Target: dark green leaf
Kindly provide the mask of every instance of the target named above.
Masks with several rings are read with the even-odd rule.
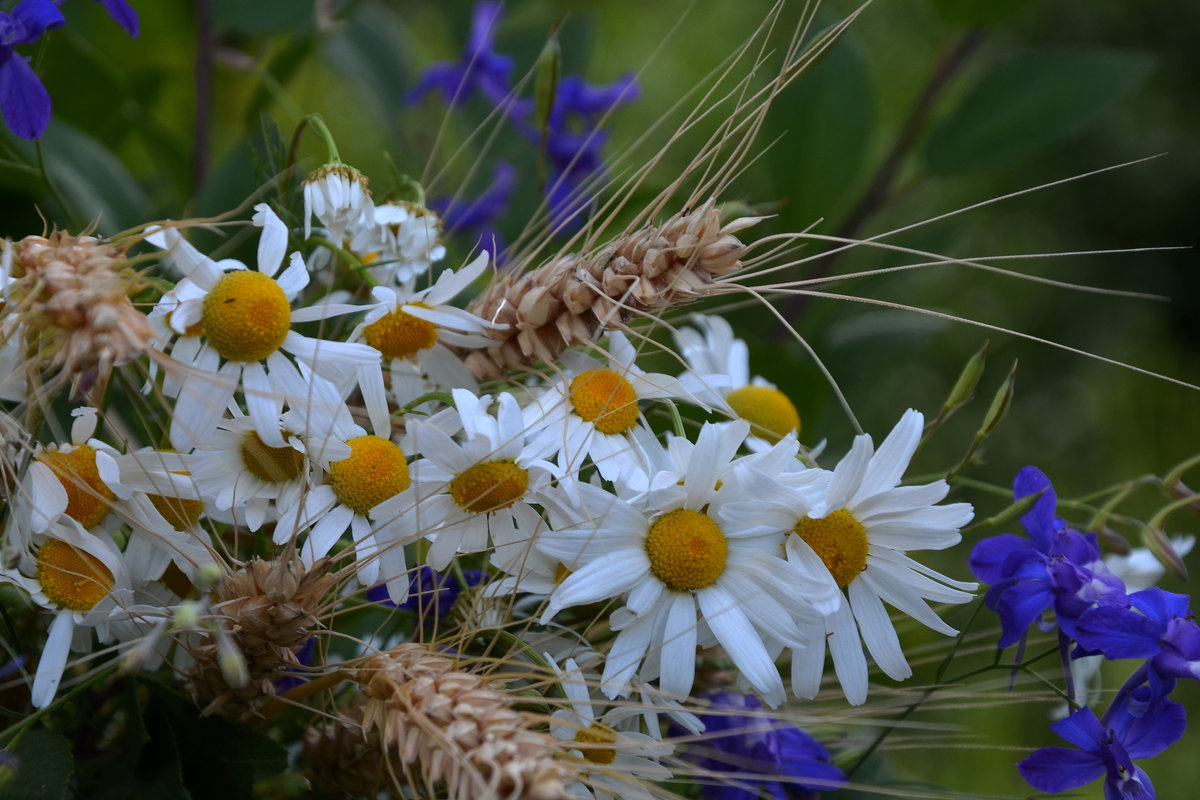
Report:
[[[146,681],[162,714],[165,727],[173,732],[177,743],[185,784],[192,797],[217,798],[252,797],[254,783],[281,774],[287,768],[287,752],[279,743],[249,727],[214,716],[202,717],[193,705],[161,684]]]
[[[101,234],[109,235],[142,223],[148,218],[147,199],[141,188],[116,156],[91,136],[64,124],[52,122],[42,140],[48,171],[73,213],[83,222],[98,220],[97,229]]]
[[[1121,101],[1139,87],[1152,70],[1153,60],[1145,54],[1096,49],[1060,49],[1029,52],[1003,64],[985,76],[950,116],[942,121],[930,134],[924,148],[924,159],[931,172],[946,173],[997,168],[1027,158],[1071,136],[1096,118],[1105,109]]]
[[[1029,0],[932,0],[938,13],[945,21],[956,24],[973,25],[984,25],[999,22],[1009,17],[1028,4]]]
[[[772,126],[787,129],[786,137],[773,144],[768,154],[777,194],[788,203],[793,217],[807,222],[821,218],[832,219],[849,198],[863,167],[875,114],[875,89],[860,47],[851,33],[846,33],[783,97],[772,111]]]
[[[8,749],[19,759],[15,779],[0,794],[2,800],[59,800],[68,796],[68,785],[75,768],[69,741],[63,735],[41,728],[35,728],[26,732],[15,746]]]
[[[247,35],[261,35],[286,31],[311,30],[315,19],[314,3],[294,0],[268,0],[264,2],[247,3],[240,0],[216,0],[213,6],[213,18],[215,27],[219,30]]]

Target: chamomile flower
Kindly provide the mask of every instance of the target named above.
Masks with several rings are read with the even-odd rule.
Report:
[[[371,291],[376,303],[367,307],[367,314],[350,336],[350,341],[362,341],[389,363],[393,393],[398,404],[404,406],[417,397],[435,389],[466,388],[476,394],[478,388],[475,377],[449,346],[473,348],[493,346],[497,343],[485,335],[486,331],[505,328],[448,304],[484,272],[488,264],[488,253],[481,253],[475,260],[457,271],[445,269],[434,284],[406,299],[395,289],[379,285]]]
[[[410,439],[423,458],[413,463],[416,509],[403,507],[399,496],[376,507],[372,516],[379,520],[420,513],[427,537],[434,539],[426,560],[435,570],[444,570],[456,553],[482,552],[488,545],[489,531],[531,539],[540,522],[540,515],[529,503],[539,503],[557,468],[542,459],[546,447],[528,443],[521,409],[512,395],[505,393],[498,396],[496,417],[487,412],[492,403],[492,396],[477,397],[465,389],[455,389],[452,394],[464,433],[461,445],[435,424],[409,423]]]
[[[604,363],[581,353],[567,353],[560,361],[567,369],[568,379],[558,383],[538,395],[526,409],[527,426],[540,428],[539,438],[549,444],[551,453],[559,453],[558,465],[565,471],[579,472],[586,454],[604,479],[641,488],[648,478],[649,466],[638,445],[639,439],[635,432],[641,420],[640,400],[675,397],[698,403],[693,390],[702,388],[687,375],[682,379],[663,374],[644,372],[634,364],[636,352],[623,333],[614,332],[609,335],[609,358]]]
[[[692,451],[683,485],[648,491],[641,500],[630,503],[589,484],[578,484],[568,499],[549,501],[552,529],[544,532],[535,543],[544,553],[566,564],[576,560],[581,566],[564,579],[548,598],[543,624],[565,607],[620,598],[625,604],[611,615],[610,626],[619,633],[607,653],[601,689],[611,698],[623,692],[636,672],[644,681],[659,677],[661,691],[670,696],[686,697],[694,683],[696,643],[710,635],[721,644],[746,679],[773,705],[784,700],[783,682],[764,643],[763,635],[801,647],[805,641],[795,619],[817,619],[817,610],[810,608],[806,617],[801,603],[832,601],[832,586],[782,559],[782,534],[761,525],[752,515],[728,515],[722,509],[731,498],[751,496],[756,487],[736,481],[717,482],[735,455],[715,425],[704,426]],[[749,424],[739,421],[744,438]]]
[[[700,330],[682,327],[675,334],[676,345],[697,378],[716,392],[720,399],[712,401],[720,410],[751,423],[752,436],[747,445],[754,450],[762,449],[789,435],[799,436],[801,425],[799,414],[791,400],[773,384],[758,376],[750,377],[748,348],[745,342],[735,337],[729,322],[718,316],[695,314],[691,318]]]
[[[97,413],[94,408],[82,407],[72,410],[71,441],[37,448],[25,478],[25,491],[18,493],[13,509],[13,518],[21,544],[28,546],[32,535],[44,532],[64,515],[79,523],[84,529],[97,530],[109,519],[117,496],[112,486],[120,481],[115,459],[117,450],[93,437],[97,426]]]
[[[178,449],[203,443],[202,436],[217,424],[241,387],[249,415],[264,443],[272,447],[286,446],[277,422],[285,402],[298,402],[311,394],[314,380],[323,379],[340,388],[357,379],[361,383],[372,422],[378,431],[386,426],[388,413],[380,379],[377,393],[368,377],[378,373],[378,352],[362,345],[314,339],[291,331],[292,323],[318,320],[358,310],[353,306],[329,304],[294,310],[290,304],[310,280],[300,253],[293,253],[281,274],[279,270],[287,251],[287,226],[264,204],[258,205],[252,222],[263,229],[258,248],[258,267],[255,271],[232,259],[218,263],[182,248],[179,232],[171,227],[151,234],[152,243],[162,242],[173,254],[179,249],[174,261],[203,292],[180,300],[169,316],[171,329],[180,334],[198,330],[204,339],[189,369],[183,370],[170,430],[171,444]],[[305,379],[296,363],[303,364],[316,374]]]
[[[310,175],[303,183],[305,239],[311,236],[311,220],[314,215],[328,231],[333,242],[340,246],[348,232],[362,227],[369,228],[374,226],[374,206],[365,176],[346,164],[326,164]]]
[[[907,411],[876,452],[868,434],[857,436],[849,453],[819,482],[808,481],[804,489],[741,507],[748,512],[752,504],[761,523],[788,531],[787,558],[810,566],[818,558],[847,600],[819,623],[799,622],[815,646],[793,648],[792,687],[798,697],[815,697],[826,660],[824,642],[828,642],[837,675],[848,701],[856,705],[865,702],[868,690],[867,664],[862,645],[886,675],[902,681],[912,674],[884,605],[885,601],[935,631],[951,636],[957,633],[927,606],[926,601],[961,603],[969,601],[977,584],[956,581],[924,566],[905,555],[909,549],[944,549],[960,542],[960,528],[969,522],[974,512],[968,503],[936,505],[950,490],[945,480],[918,486],[898,486],[920,439],[924,418],[916,410]]]
[[[555,671],[568,705],[554,712],[550,720],[550,732],[556,739],[574,743],[571,752],[583,761],[581,782],[569,787],[570,791],[585,793],[599,800],[649,800],[652,796],[645,786],[645,781],[663,781],[671,778],[671,772],[656,760],[670,753],[671,747],[643,733],[615,729],[606,715],[598,717],[592,700],[590,686],[574,659],[567,659],[563,669],[555,665]]]
[[[89,650],[91,629],[95,629],[102,639],[106,638],[108,625],[132,602],[131,581],[120,553],[109,536],[93,536],[71,517],[61,517],[36,534],[16,568],[0,570],[0,581],[7,581],[24,589],[38,605],[54,613],[46,643],[40,656],[32,690],[32,702],[35,707],[44,708],[52,701],[57,691],[70,650],[83,651]]]
[[[413,285],[419,276],[430,273],[432,265],[445,257],[446,251],[439,238],[440,223],[437,214],[432,210],[410,202],[387,202],[375,207],[373,226],[359,226],[350,243],[350,248],[368,267],[369,275],[382,285],[400,290],[402,296],[411,295]]]
[[[410,473],[405,453],[391,440],[359,430],[344,443],[350,450],[349,456],[329,464],[329,482],[310,489],[300,502],[282,511],[274,533],[274,543],[281,545],[308,527],[307,538],[300,551],[303,562],[308,566],[329,552],[337,541],[349,530],[354,546],[360,583],[370,586],[385,580],[392,600],[400,603],[407,597],[409,582],[404,547],[420,538],[421,531],[412,529],[404,516],[389,516],[376,523],[372,521],[372,509],[393,497],[401,504],[411,504]]]

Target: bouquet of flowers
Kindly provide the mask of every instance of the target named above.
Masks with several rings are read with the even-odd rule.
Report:
[[[869,422],[801,321],[815,298],[864,301],[871,321],[902,310],[917,318],[957,321],[1086,362],[1118,360],[929,305],[838,293],[835,282],[867,275],[917,279],[945,267],[1088,289],[1009,270],[1001,257],[944,256],[898,229],[864,238],[857,230],[901,192],[896,179],[947,82],[981,44],[972,26],[946,57],[873,183],[840,229],[778,227],[785,212],[738,189],[766,150],[762,130],[807,80],[845,81],[850,32],[866,6],[839,18],[775,4],[697,85],[670,99],[651,96],[645,69],[596,84],[566,71],[572,20],[557,28],[486,1],[468,9],[463,50],[382,93],[410,115],[404,152],[370,176],[342,156],[364,121],[299,107],[304,64],[323,45],[329,60],[385,70],[369,42],[433,25],[440,8],[413,8],[410,19],[381,3],[279,4],[259,20],[197,0],[195,196],[169,210],[174,178],[135,180],[97,140],[63,122],[24,47],[72,32],[75,13],[142,41],[179,24],[172,10],[22,0],[1,14],[0,108],[10,131],[6,157],[46,216],[42,234],[11,231],[0,258],[0,589],[4,603],[0,797],[156,797],[653,798],[957,797],[992,786],[951,784],[903,770],[903,750],[948,748],[967,735],[969,713],[1032,702],[1038,730],[995,729],[963,751],[1045,794],[1091,786],[1109,799],[1156,796],[1142,760],[1165,752],[1186,733],[1181,679],[1200,679],[1200,632],[1185,594],[1156,586],[1166,573],[1186,581],[1186,517],[1200,502],[1185,482],[1196,455],[1072,499],[1060,499],[1031,442],[1017,463],[993,446],[1018,395],[1016,368],[994,377],[987,342],[949,371],[927,365],[893,336]],[[1001,66],[926,136],[935,173],[996,133],[987,102],[1023,64]],[[258,130],[237,156],[210,170],[205,125],[226,126],[211,100],[220,67],[256,76],[246,107]],[[1116,62],[1132,92],[1141,62],[1089,54],[1045,59],[1072,97]],[[612,132],[621,115],[651,103],[657,120],[623,150]],[[510,18],[539,36],[526,64],[499,46]],[[1136,380],[1190,394],[1197,388],[1171,372],[1130,367]],[[951,24],[1001,15],[935,2]],[[940,396],[899,392],[920,368]],[[244,41],[258,35],[275,48],[255,61]],[[82,163],[110,177],[98,196]],[[686,168],[662,179],[683,150]],[[834,269],[867,253],[867,267]]]

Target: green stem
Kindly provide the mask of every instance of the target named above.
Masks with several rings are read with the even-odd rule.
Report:
[[[320,114],[314,113],[308,115],[306,119],[308,123],[322,139],[325,143],[327,148],[327,164],[339,165],[342,161],[333,136]]]
[[[50,704],[25,717],[23,721],[5,730],[0,732],[0,743],[9,746],[15,745],[24,733],[35,723],[54,709],[90,687],[101,679],[109,677],[116,669],[115,665],[106,668],[95,675],[83,681],[68,691],[60,695]]]

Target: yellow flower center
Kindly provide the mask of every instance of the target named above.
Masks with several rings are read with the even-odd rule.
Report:
[[[593,723],[589,728],[578,731],[575,735],[574,740],[583,745],[580,750],[584,758],[589,762],[596,764],[612,764],[615,760],[615,748],[611,746],[616,742],[616,735],[614,731],[598,723]]]
[[[793,530],[809,545],[825,564],[838,586],[843,588],[853,581],[866,567],[869,547],[865,528],[847,509],[840,509],[818,519],[804,517],[798,520]]]
[[[798,412],[788,397],[779,390],[768,386],[748,385],[731,391],[725,398],[737,415],[751,424],[751,432],[773,444],[780,440],[789,433],[795,432],[798,437],[801,423]]]
[[[338,499],[357,514],[365,516],[373,507],[406,489],[410,482],[409,471],[403,452],[392,442],[374,435],[368,435],[349,440],[347,444],[352,452],[348,458],[330,464],[331,485]]]
[[[282,484],[297,477],[301,474],[305,464],[305,455],[289,445],[281,447],[272,447],[265,444],[257,432],[248,432],[243,436],[240,448],[241,462],[250,473],[268,483]]]
[[[432,348],[437,341],[437,327],[432,323],[398,309],[391,312],[365,328],[363,332],[365,343],[380,351],[384,358],[392,359],[409,357],[421,351]],[[428,307],[419,303],[413,305]]]
[[[175,530],[185,531],[191,529],[198,521],[204,509],[204,505],[202,501],[183,498],[151,494],[147,496],[154,507]]]
[[[631,384],[626,378],[609,369],[591,369],[573,378],[569,388],[569,398],[576,414],[586,421],[593,422],[596,430],[606,434],[624,433],[636,424],[638,413],[637,397]]]
[[[50,468],[59,480],[68,495],[68,503],[65,513],[86,528],[91,528],[103,521],[111,509],[110,504],[117,497],[100,478],[96,464],[96,449],[86,445],[81,445],[69,452],[46,451],[39,460]]]
[[[645,542],[645,548],[650,561],[651,573],[674,591],[698,590],[709,586],[719,578],[725,568],[727,552],[726,538],[718,525],[705,514],[685,509],[677,509],[662,516],[650,526]]]
[[[93,555],[57,539],[51,539],[40,547],[36,555],[37,566],[35,577],[47,598],[60,608],[81,612],[89,610],[106,597],[114,585],[113,575],[102,562]]]
[[[283,290],[275,280],[260,272],[249,270],[235,270],[226,273],[203,299],[202,322],[208,340],[222,357],[230,361],[241,362],[259,361],[278,350],[290,330],[290,305]]]
[[[451,496],[458,506],[468,512],[478,514],[509,507],[524,496],[529,484],[529,473],[509,459],[502,459],[475,465],[457,475],[449,484],[448,489]]]

